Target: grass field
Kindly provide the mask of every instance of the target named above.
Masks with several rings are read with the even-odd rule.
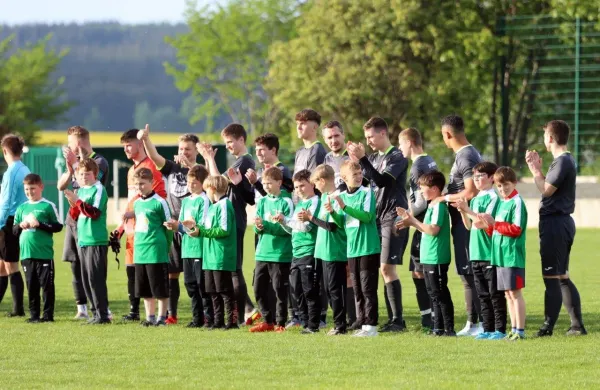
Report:
[[[115,324],[104,326],[82,326],[71,319],[74,314],[69,264],[56,262],[57,307],[55,323],[28,325],[21,319],[0,318],[3,355],[1,388],[110,388],[165,386],[176,388],[239,388],[243,386],[259,388],[399,388],[567,388],[600,388],[600,272],[598,248],[599,230],[578,230],[571,261],[572,277],[581,292],[585,322],[590,335],[578,338],[568,338],[562,335],[569,325],[568,316],[563,310],[553,338],[547,339],[530,339],[516,343],[482,341],[460,338],[433,338],[421,334],[418,329],[419,319],[413,284],[406,266],[402,266],[401,279],[403,284],[405,312],[410,331],[399,335],[383,335],[375,338],[327,337],[324,333],[308,336],[292,331],[282,334],[250,334],[246,331],[210,331],[184,328],[189,320],[189,301],[183,287],[180,308],[180,325],[164,328],[143,328],[136,324]],[[537,231],[529,230],[528,235],[528,263],[525,296],[528,316],[527,333],[533,336],[543,319],[543,286],[537,252]],[[117,270],[114,255],[109,254],[109,291],[112,311],[119,317],[128,311],[125,269]],[[458,277],[452,273],[450,282],[456,313],[457,329],[463,326],[465,319],[463,298]],[[246,234],[246,278],[250,281],[253,265],[252,234]],[[4,313],[10,309],[11,297],[8,291],[0,310]],[[56,254],[62,253],[62,233],[56,237]],[[380,300],[380,312],[382,319],[386,310]]]

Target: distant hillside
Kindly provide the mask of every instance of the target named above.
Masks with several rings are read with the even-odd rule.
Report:
[[[64,59],[56,76],[65,76],[68,98],[76,103],[63,123],[55,123],[55,128],[62,129],[74,124],[82,124],[92,129],[124,130],[151,121],[154,129],[174,132],[203,131],[201,123],[191,128],[188,121],[195,103],[175,88],[172,78],[164,73],[163,62],[175,62],[175,51],[164,42],[164,38],[186,31],[186,25],[157,24],[153,25],[123,25],[116,23],[91,23],[89,24],[0,26],[0,40],[15,32],[15,47],[44,38],[49,33],[54,34],[50,44],[59,49],[67,48],[71,50]],[[227,122],[227,117],[214,122],[218,126]]]

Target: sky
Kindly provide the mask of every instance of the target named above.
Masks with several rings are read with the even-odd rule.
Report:
[[[186,0],[0,0],[0,24],[8,24],[12,25],[28,23],[65,23],[74,22],[81,23],[95,21],[118,21],[122,23],[135,24],[157,22],[168,22],[172,23],[183,22],[183,14],[186,7]],[[197,0],[198,5],[213,4],[215,0]]]

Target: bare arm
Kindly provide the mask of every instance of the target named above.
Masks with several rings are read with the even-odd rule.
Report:
[[[149,135],[142,138],[143,143],[145,149],[148,156],[159,170],[165,166],[166,162],[165,158],[161,156],[158,152],[156,148],[150,139]]]
[[[68,186],[72,179],[73,172],[72,168],[68,165],[67,166],[67,171],[61,175],[61,176],[58,181],[57,186],[57,187],[59,191],[63,191],[68,188]]]
[[[436,225],[433,225],[425,224],[415,219],[411,223],[415,228],[423,233],[428,235],[435,236],[439,233],[440,229],[440,227]]]

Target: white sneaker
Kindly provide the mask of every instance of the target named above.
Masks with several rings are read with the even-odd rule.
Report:
[[[353,336],[356,337],[371,337],[378,336],[377,328],[378,327],[365,325],[361,330],[356,332]]]
[[[477,326],[474,334],[471,335],[476,336],[477,336],[482,333],[484,333],[484,331],[482,323],[480,322]]]
[[[113,321],[113,313],[109,310],[111,309],[107,309],[108,313],[108,319],[111,321]]]
[[[73,319],[76,320],[87,320],[89,319],[89,315],[86,313],[81,312],[77,312]]]
[[[461,331],[457,332],[457,336],[474,336],[473,332],[476,330],[477,326],[478,325],[474,325],[470,322],[467,322],[465,326]]]

